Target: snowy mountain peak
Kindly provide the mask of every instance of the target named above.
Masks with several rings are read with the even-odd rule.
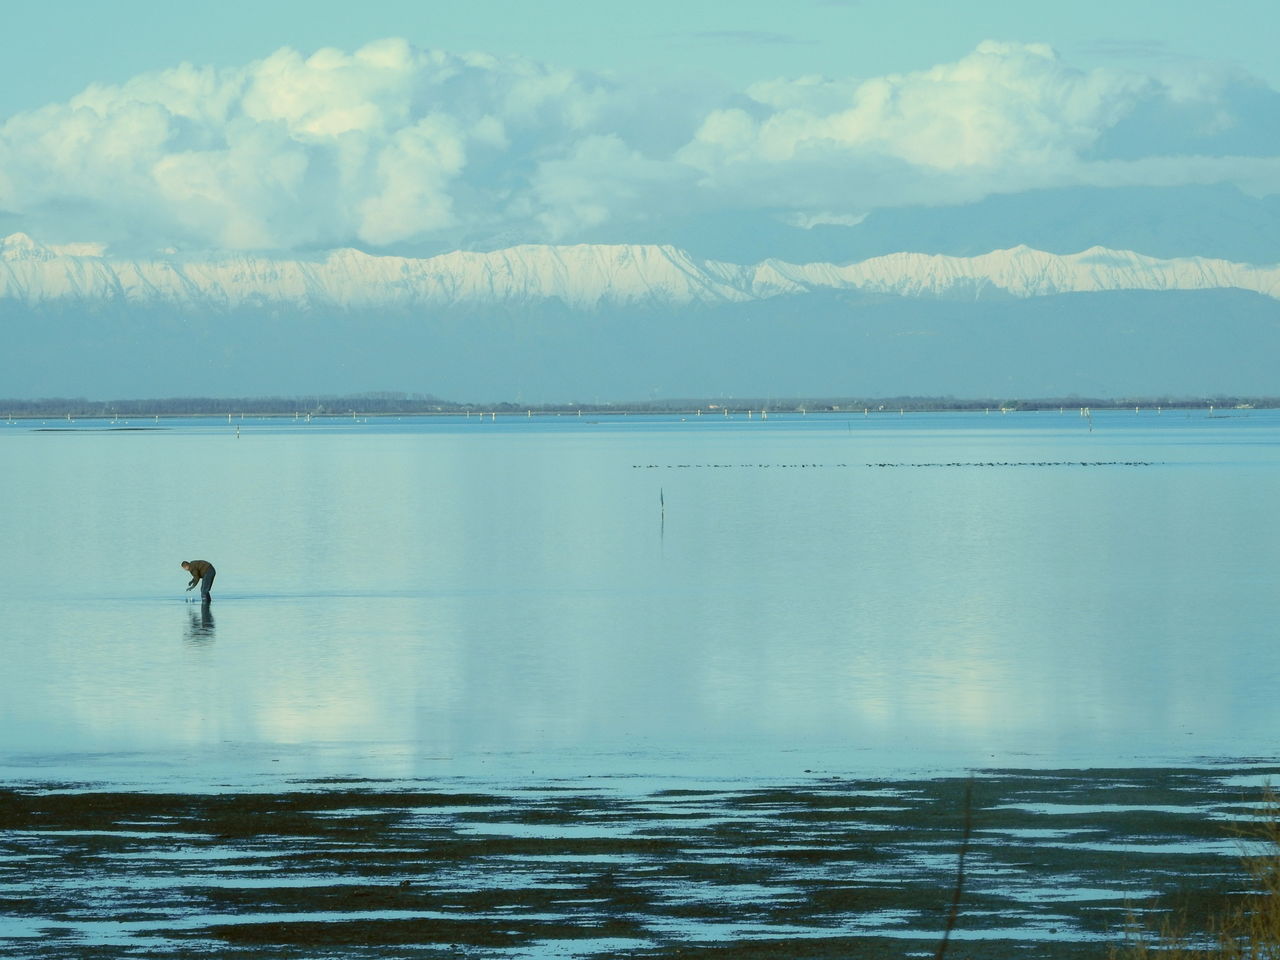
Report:
[[[36,241],[27,234],[19,232],[10,235],[0,240],[0,261],[11,262],[22,262],[33,261],[42,262],[55,259],[57,255],[53,251]]]
[[[1112,290],[1193,290],[1237,288],[1280,299],[1280,266],[1257,266],[1204,258],[1162,259],[1096,246],[1071,255],[1058,255],[1021,245],[968,258],[904,251],[849,264],[817,263],[795,264],[773,258],[751,265],[699,260],[684,250],[669,245],[522,245],[490,252],[459,251],[423,259],[374,255],[347,247],[308,260],[245,255],[200,258],[125,259],[106,257],[100,244],[47,246],[20,232],[0,240],[0,297],[33,303],[62,300],[104,300],[208,308],[270,303],[297,307],[414,308],[467,304],[560,301],[579,309],[634,304],[736,303],[831,290],[926,298],[1025,297]]]

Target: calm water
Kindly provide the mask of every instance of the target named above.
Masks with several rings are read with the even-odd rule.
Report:
[[[103,421],[0,424],[0,778],[65,775],[165,779],[274,775],[483,775],[754,771],[765,775],[999,765],[1164,763],[1206,758],[1276,758],[1279,728],[1280,414],[1255,410],[1222,417],[1149,410],[1079,417],[1075,412],[681,419],[477,418],[369,421],[136,421],[124,432]],[[188,603],[180,560],[201,558],[218,566],[211,609]]]

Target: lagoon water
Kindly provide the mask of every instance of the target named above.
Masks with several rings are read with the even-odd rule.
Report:
[[[563,776],[743,772],[767,776],[1001,766],[1161,764],[1277,757],[1280,729],[1280,514],[1280,414],[1270,411],[1112,411],[1085,418],[1071,410],[1015,413],[630,417],[481,417],[30,422],[0,423],[0,779],[55,778],[214,783],[265,777]],[[218,566],[212,606],[189,603],[180,560],[200,558]]]

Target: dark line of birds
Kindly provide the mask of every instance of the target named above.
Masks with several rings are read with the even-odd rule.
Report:
[[[1108,466],[1135,467],[1156,465],[1156,461],[1017,461],[957,462],[937,462],[919,463],[891,462],[869,463],[851,465],[869,468],[925,468],[958,467],[1097,467]],[[803,469],[850,468],[850,464],[844,463],[832,464],[772,464],[766,463],[726,464],[712,463],[708,464],[633,464],[634,469],[707,469],[756,468]]]

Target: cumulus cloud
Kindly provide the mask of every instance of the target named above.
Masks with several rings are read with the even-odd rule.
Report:
[[[542,165],[570,159],[599,134],[613,90],[606,81],[516,58],[452,55],[389,39],[348,53],[326,48],[307,57],[289,48],[241,68],[221,71],[187,66],[137,77],[122,86],[93,86],[69,102],[14,116],[0,128],[0,209],[27,219],[35,232],[89,231],[94,239],[251,249],[357,244],[377,247],[426,238],[454,229],[501,224],[520,209],[532,224],[544,220],[535,183]]]
[[[111,86],[92,86],[70,101],[10,117],[0,128],[0,217],[50,242],[95,241],[143,251],[167,247],[284,250],[356,245],[375,250],[483,238],[571,241],[590,231],[626,240],[627,226],[706,211],[767,211],[792,225],[853,224],[877,206],[965,203],[995,193],[1054,186],[1233,182],[1256,194],[1280,191],[1280,95],[1252,79],[1211,65],[1167,60],[1146,73],[1076,69],[1043,45],[988,42],[956,61],[924,70],[865,79],[803,77],[763,81],[705,108],[696,100],[518,58],[451,54],[387,39],[350,52],[325,48],[308,56],[288,48],[242,67],[223,69],[185,65]]]
[[[1280,189],[1280,181],[1268,178],[1269,163],[1233,154],[1213,156],[1233,131],[1254,130],[1258,116],[1280,108],[1280,96],[1252,86],[1256,101],[1242,111],[1241,82],[1186,68],[1159,76],[1107,70],[1080,71],[1065,63],[1046,45],[986,42],[960,61],[917,72],[851,82],[808,78],[761,83],[749,89],[750,104],[712,113],[678,157],[702,172],[704,188],[728,195],[752,194],[791,209],[853,213],[881,206],[966,202],[994,193],[1062,185],[1140,183],[1148,173],[1163,182],[1201,183],[1229,181],[1263,193]],[[1280,144],[1268,133],[1249,146],[1249,153],[1280,153]]]
[[[570,154],[563,159],[549,160],[540,166],[533,182],[536,217],[553,239],[570,238],[576,230],[605,226],[619,210],[626,210],[633,219],[644,219],[647,203],[651,198],[663,198],[657,204],[658,212],[676,209],[675,198],[690,196],[694,172],[678,164],[646,158],[615,134],[592,136],[578,143]]]

